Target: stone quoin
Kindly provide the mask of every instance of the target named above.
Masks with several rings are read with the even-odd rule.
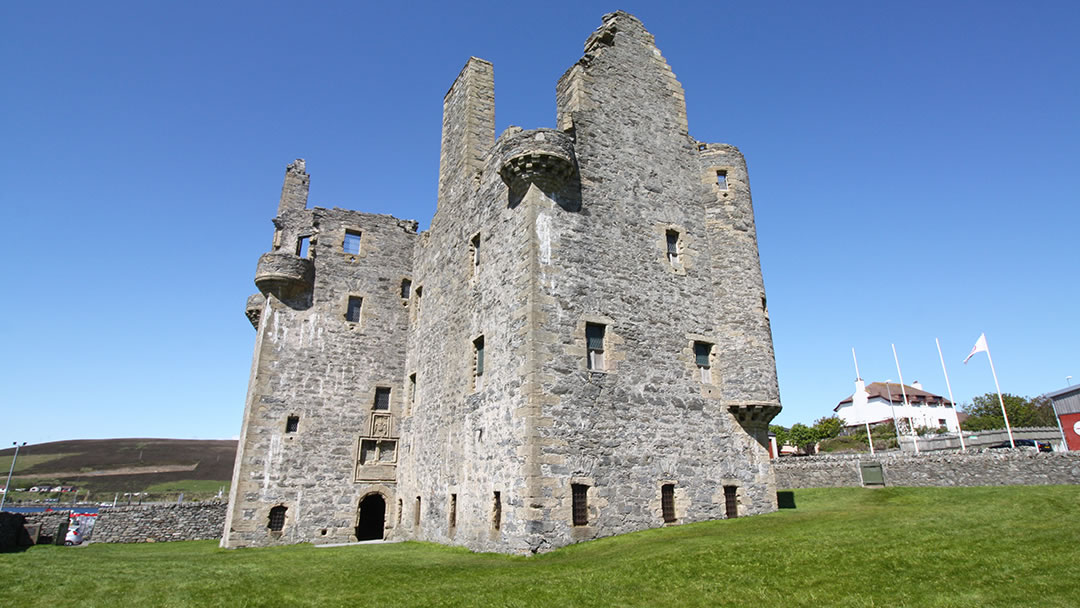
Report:
[[[766,445],[768,423],[781,409],[745,159],[733,145],[699,142],[689,135],[682,87],[638,18],[616,11],[586,40],[584,56],[557,82],[557,129],[509,129],[495,138],[493,66],[471,57],[445,96],[437,208],[428,231],[417,233],[418,222],[347,210],[307,207],[309,179],[303,159],[287,167],[270,250],[259,258],[246,315],[258,331],[222,546],[241,547],[305,542],[334,543],[383,538],[423,540],[503,553],[532,554],[588,539],[667,525],[763,513],[777,509],[774,475]]]

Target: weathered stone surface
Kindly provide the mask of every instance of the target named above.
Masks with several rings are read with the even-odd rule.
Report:
[[[586,55],[562,77],[557,88],[558,130],[510,128],[495,140],[492,64],[470,58],[444,100],[438,207],[429,230],[417,237],[414,222],[341,210],[305,209],[308,178],[302,160],[288,166],[276,226],[273,252],[293,253],[307,236],[315,275],[311,293],[278,294],[266,289],[262,312],[247,314],[258,320],[255,355],[223,546],[350,541],[365,530],[367,497],[377,495],[386,508],[381,530],[391,537],[464,545],[473,549],[519,553],[544,551],[576,541],[663,525],[662,486],[673,485],[675,524],[775,510],[773,470],[764,445],[767,423],[779,410],[778,388],[745,163],[734,146],[701,143],[688,135],[683,90],[638,19],[621,12],[604,15],[603,24],[586,44]],[[589,369],[588,325],[603,326],[602,365]],[[364,296],[363,321],[357,326],[343,318],[348,294]],[[342,254],[342,239],[349,228],[364,232],[359,255]],[[584,521],[574,524],[573,485],[586,486]],[[376,386],[392,389],[388,409],[372,410]],[[275,506],[286,508],[282,531],[267,529]],[[732,489],[735,514],[728,511],[725,486]],[[709,362],[707,373],[698,368],[699,348]],[[409,280],[410,297],[402,299],[402,280]],[[478,374],[479,346],[483,348],[483,374]]]
[[[1080,452],[1039,453],[1032,450],[994,449],[927,453],[916,455],[900,453],[849,455],[829,455],[780,459],[774,463],[777,489],[787,489],[821,487],[858,487],[862,485],[860,463],[881,463],[886,486],[974,486],[1075,484],[1080,483]]]
[[[110,507],[100,509],[90,535],[85,537],[90,542],[118,543],[161,542],[191,540],[208,540],[220,538],[228,504],[221,502],[208,502],[162,505],[139,505]],[[72,513],[69,509],[26,514],[26,522],[30,524],[41,524],[42,535],[53,536],[61,523],[69,519]]]

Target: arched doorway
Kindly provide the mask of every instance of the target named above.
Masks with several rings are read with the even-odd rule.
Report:
[[[383,539],[386,506],[385,501],[381,495],[376,493],[368,495],[361,500],[359,507],[358,518],[355,533],[357,540],[379,540]]]

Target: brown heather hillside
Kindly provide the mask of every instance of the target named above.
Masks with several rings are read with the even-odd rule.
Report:
[[[11,489],[45,484],[71,486],[98,499],[112,498],[115,493],[150,491],[157,499],[185,491],[186,499],[214,495],[221,486],[227,486],[231,478],[237,443],[233,440],[190,440],[143,438],[118,439],[62,441],[31,445],[20,448]],[[0,451],[0,468],[8,470],[14,448]],[[19,500],[59,496],[54,494],[39,496],[31,493],[13,493],[10,499]]]

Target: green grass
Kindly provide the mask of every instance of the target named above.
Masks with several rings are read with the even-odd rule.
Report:
[[[1070,607],[1078,605],[1076,580],[1080,579],[1080,486],[1030,487],[837,489],[797,490],[797,508],[763,516],[672,527],[575,545],[549,554],[531,558],[469,553],[462,549],[411,543],[318,549],[305,545],[264,549],[220,550],[213,541],[131,545],[91,545],[85,548],[35,547],[24,553],[0,555],[0,588],[5,606],[515,606],[857,606]]]
[[[219,489],[224,488],[224,493],[227,498],[231,482],[226,482],[214,480],[179,480],[177,481],[165,482],[154,484],[149,486],[144,490],[152,494],[177,494],[184,491],[186,497],[192,497],[198,495],[207,497],[216,495]]]

